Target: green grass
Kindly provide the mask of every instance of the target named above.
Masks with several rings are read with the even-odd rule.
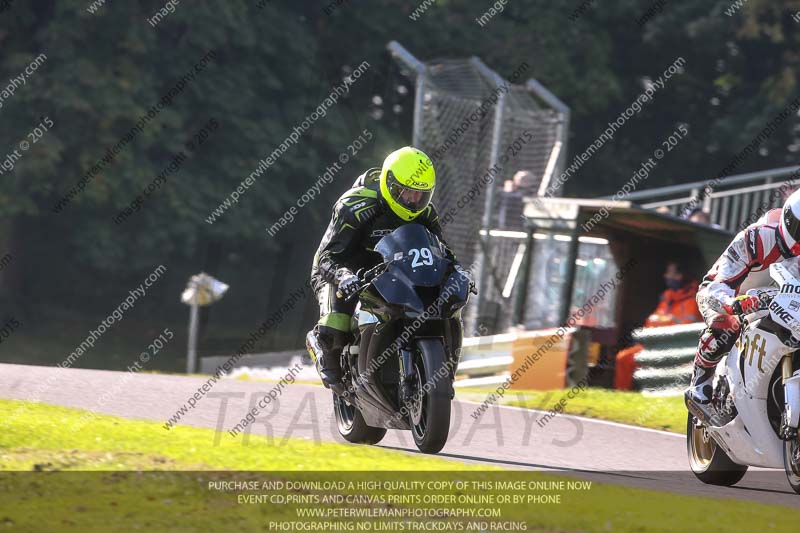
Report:
[[[218,435],[212,430],[179,425],[167,431],[161,423],[126,419],[101,415],[92,416],[88,424],[81,419],[83,411],[48,405],[0,400],[0,470],[124,470],[137,469],[160,470],[285,470],[451,470],[465,468],[459,463],[430,457],[418,457],[371,447],[293,439],[274,438],[272,442],[263,437],[241,435],[233,439],[225,432]],[[75,423],[83,429],[74,432]]]
[[[564,413],[606,420],[679,433],[685,432],[687,413],[682,396],[672,396],[662,397],[646,396],[639,392],[621,391],[593,388],[588,388],[567,400],[567,390],[545,391],[520,391],[508,390],[499,404],[549,411],[565,397]],[[492,389],[463,389],[458,392],[459,399],[483,402],[488,394],[496,391]]]
[[[297,508],[360,507],[355,505],[303,505],[268,503],[248,504],[237,500],[240,494],[272,494],[267,490],[227,491],[210,488],[212,482],[237,480],[274,481],[318,480],[361,481],[576,481],[571,478],[533,472],[501,470],[385,450],[374,447],[290,440],[281,445],[261,437],[252,437],[247,445],[226,435],[214,446],[215,431],[181,426],[166,432],[158,422],[138,421],[100,415],[80,431],[70,431],[71,424],[81,419],[83,411],[46,405],[0,400],[0,465],[6,471],[0,474],[0,525],[14,531],[217,531],[269,530],[269,521],[298,521]],[[795,531],[799,512],[782,507],[676,495],[595,483],[586,490],[541,491],[537,494],[562,494],[560,503],[501,504],[477,506],[425,502],[409,507],[436,510],[498,508],[503,515],[499,518],[447,518],[464,523],[464,531],[476,531],[468,523],[490,520],[527,522],[527,531],[710,531],[748,530]],[[362,491],[350,487],[319,492],[303,489],[282,492],[295,495],[402,494],[431,494],[430,489],[396,491],[385,489]],[[483,495],[522,494],[526,491],[445,489],[438,494],[454,498],[464,494]],[[377,503],[372,508],[397,508],[395,504]]]

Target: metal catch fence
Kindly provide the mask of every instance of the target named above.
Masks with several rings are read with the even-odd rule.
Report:
[[[437,175],[437,190],[434,199],[449,241],[463,264],[476,266],[479,295],[466,311],[465,322],[470,333],[482,326],[493,332],[509,325],[511,300],[503,294],[504,284],[514,263],[518,246],[492,238],[492,230],[523,231],[522,196],[533,196],[563,167],[570,110],[533,78],[525,84],[514,83],[528,67],[520,64],[510,81],[505,80],[477,58],[420,61],[398,43],[390,42],[388,48],[403,70],[415,83],[413,143],[433,159]],[[514,175],[527,170],[514,181]]]

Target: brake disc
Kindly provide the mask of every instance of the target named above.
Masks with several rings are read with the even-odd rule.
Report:
[[[415,367],[416,389],[414,397],[415,399],[411,401],[409,405],[410,409],[411,420],[414,425],[419,425],[422,418],[422,406],[424,398],[420,391],[422,391],[421,375],[418,367]]]

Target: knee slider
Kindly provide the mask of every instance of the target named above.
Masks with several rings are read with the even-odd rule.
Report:
[[[710,329],[715,332],[719,332],[718,336],[721,336],[723,332],[732,332],[728,334],[739,332],[738,331],[740,327],[740,323],[737,317],[729,315],[717,314],[719,315],[714,316],[708,325]]]

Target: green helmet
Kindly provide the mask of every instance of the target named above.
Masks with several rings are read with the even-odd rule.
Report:
[[[391,153],[385,160],[382,167],[380,178],[380,189],[382,197],[396,215],[406,221],[410,221],[417,217],[429,204],[433,195],[435,186],[435,173],[431,159],[422,151],[412,147],[404,147]]]

